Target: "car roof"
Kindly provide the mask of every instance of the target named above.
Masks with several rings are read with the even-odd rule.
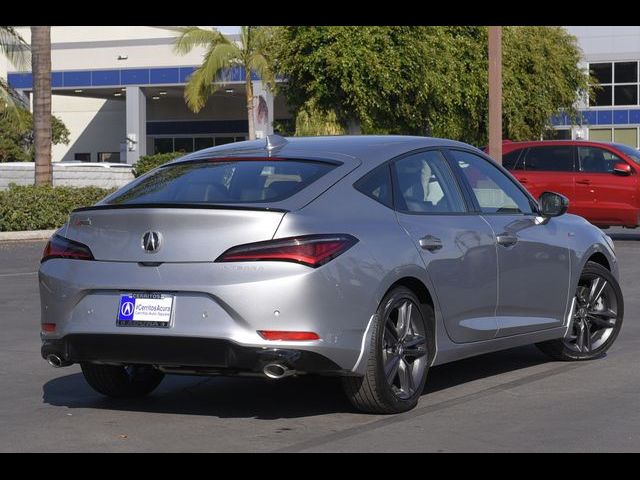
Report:
[[[368,167],[372,167],[389,159],[407,152],[423,148],[436,147],[462,147],[478,150],[468,144],[446,139],[430,137],[391,135],[358,135],[302,137],[283,137],[276,135],[271,135],[264,139],[238,142],[210,148],[191,153],[170,163],[176,163],[204,159],[213,159],[217,157],[260,157],[270,154],[275,157],[292,158],[324,158],[348,162],[365,163]]]
[[[607,146],[617,148],[619,144],[611,142],[584,140],[577,140],[563,139],[561,140],[548,140],[526,141],[512,142],[514,141],[507,141],[503,142],[503,149],[512,149],[512,147],[548,146],[566,145],[573,146]]]

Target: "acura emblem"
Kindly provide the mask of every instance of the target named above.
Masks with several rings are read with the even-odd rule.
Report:
[[[142,248],[148,253],[154,253],[158,251],[160,247],[160,235],[158,232],[148,231],[143,235],[142,240]]]

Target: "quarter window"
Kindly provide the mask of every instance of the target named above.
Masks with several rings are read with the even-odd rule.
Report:
[[[482,212],[492,214],[529,214],[533,213],[529,198],[518,188],[514,182],[489,161],[475,154],[457,150],[452,150],[452,154],[473,191]]]
[[[355,188],[366,195],[388,207],[392,208],[392,191],[389,164],[385,164],[376,168],[354,184]]]
[[[621,158],[609,151],[593,147],[578,147],[578,153],[580,165],[580,171],[590,173],[609,173],[613,172],[613,166],[617,163],[624,162]]]
[[[460,189],[443,154],[439,150],[418,153],[398,160],[393,164],[396,180],[396,205],[398,210],[416,213],[461,213],[466,212],[466,206]]]
[[[525,170],[530,171],[546,171],[571,172],[574,170],[573,153],[573,147],[567,146],[547,146],[543,147],[533,147],[526,153],[525,162]]]

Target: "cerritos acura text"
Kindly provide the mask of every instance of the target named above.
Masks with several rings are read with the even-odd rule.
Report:
[[[42,356],[57,368],[79,362],[87,382],[100,393],[116,397],[145,395],[157,387],[165,374],[260,375],[276,379],[296,374],[341,375],[347,396],[359,410],[392,414],[413,408],[420,397],[430,367],[478,354],[534,343],[556,360],[584,360],[598,357],[612,345],[623,322],[623,299],[618,282],[618,267],[611,239],[580,217],[567,214],[567,198],[547,191],[536,201],[510,174],[480,151],[463,143],[424,137],[379,136],[292,138],[273,137],[217,147],[184,156],[144,175],[91,207],[75,210],[46,246],[39,274],[42,311]]]

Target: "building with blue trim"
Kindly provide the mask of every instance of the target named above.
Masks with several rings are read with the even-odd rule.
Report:
[[[196,49],[183,57],[173,53],[174,27],[132,26],[103,26],[99,27],[53,26],[52,31],[52,64],[53,114],[62,119],[71,132],[71,144],[53,146],[53,161],[117,161],[133,164],[141,155],[178,150],[190,151],[228,142],[243,140],[248,136],[243,68],[234,68],[224,73],[220,80],[224,87],[213,95],[201,112],[194,114],[186,107],[183,96],[188,77],[201,62],[203,51]],[[566,29],[576,37],[583,52],[582,67],[590,70],[603,87],[598,93],[580,103],[581,121],[573,125],[566,114],[550,119],[554,129],[550,137],[622,142],[638,149],[640,145],[640,27],[572,26]],[[263,115],[257,119],[257,135],[273,133],[273,121],[287,122],[292,119],[284,99],[265,90],[259,78],[253,76],[256,102],[261,102]],[[28,95],[32,87],[31,73],[13,72],[4,64],[8,80],[12,86]],[[19,32],[28,42],[30,34],[28,27],[20,27]]]
[[[581,66],[590,71],[591,75],[597,79],[602,88],[589,98],[585,99],[578,105],[581,117],[577,125],[572,125],[570,119],[565,115],[559,115],[551,120],[555,130],[553,137],[558,138],[587,139],[598,141],[613,141],[626,144],[636,148],[640,147],[640,80],[640,26],[567,26],[566,29],[577,38],[583,54]]]
[[[223,87],[212,96],[203,109],[197,115],[187,108],[183,96],[186,82],[202,59],[203,50],[196,49],[184,56],[176,55],[172,48],[177,31],[170,27],[134,26],[127,27],[109,26],[90,27],[52,26],[52,113],[60,118],[71,131],[71,144],[53,146],[53,161],[127,162],[133,165],[141,155],[174,151],[191,151],[220,144],[242,140],[248,137],[244,69],[239,67],[224,72],[218,80]],[[283,99],[266,90],[257,75],[253,74],[255,107],[256,135],[261,136],[273,133],[273,120],[288,121],[291,117]],[[7,79],[10,85],[28,96],[32,89],[32,73],[12,72],[8,67]],[[29,27],[19,27],[19,33],[29,42]]]

